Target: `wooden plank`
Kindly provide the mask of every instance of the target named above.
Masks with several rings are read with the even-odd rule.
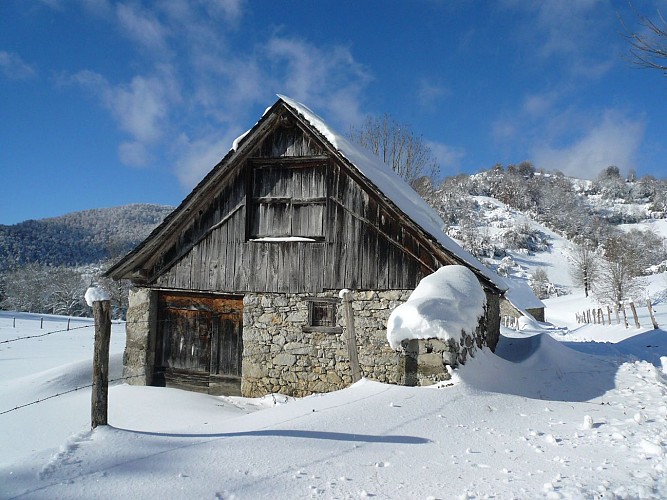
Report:
[[[349,219],[345,238],[346,244],[345,257],[346,261],[345,268],[345,287],[348,288],[355,289],[359,288],[359,261],[360,257],[358,249],[360,241],[359,232],[359,227],[360,223],[357,219],[353,217]]]
[[[276,250],[276,246],[269,243],[258,243],[267,249],[267,256],[268,264],[267,268],[266,291],[269,292],[278,292],[279,268],[279,254]]]
[[[281,293],[286,293],[289,291],[290,275],[291,270],[290,267],[290,261],[289,254],[294,243],[286,242],[271,245],[275,248],[278,255],[278,270],[277,291]]]
[[[361,373],[358,358],[358,351],[356,335],[354,323],[354,318],[352,304],[351,292],[347,291],[343,296],[343,306],[347,332],[346,341],[351,372],[352,381],[357,383],[361,378]]]
[[[289,285],[288,289],[289,293],[300,293],[304,279],[304,273],[301,265],[303,252],[302,250],[305,245],[295,243],[289,253],[289,265],[290,269],[288,281]]]
[[[377,285],[379,289],[389,289],[389,281],[388,277],[389,273],[389,247],[392,245],[383,237],[378,236],[377,257],[378,262]]]

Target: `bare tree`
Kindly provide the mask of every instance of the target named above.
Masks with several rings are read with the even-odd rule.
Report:
[[[7,274],[5,296],[0,305],[4,309],[29,312],[78,316],[86,314],[88,310],[83,300],[83,295],[85,291],[85,284],[82,280],[80,272],[74,269],[61,266],[46,266],[35,263],[31,263],[15,269]]]
[[[74,269],[61,266],[42,270],[48,277],[48,292],[46,296],[46,311],[54,314],[72,316],[81,316],[87,314],[87,308],[83,297],[85,293],[86,287],[80,272]]]
[[[575,246],[571,254],[571,262],[572,266],[570,272],[573,280],[577,284],[584,287],[585,295],[587,298],[591,290],[596,279],[599,268],[598,256],[589,244],[584,243],[580,245]]]
[[[636,32],[631,31],[626,28],[626,37],[630,42],[631,47],[630,51],[633,61],[641,67],[645,68],[656,69],[667,74],[667,22],[660,12],[657,13],[658,21],[655,21],[635,11],[637,17],[639,21],[640,29]]]
[[[348,135],[350,139],[369,150],[389,166],[400,176],[416,188],[420,188],[419,178],[427,177],[433,179],[439,174],[439,167],[435,155],[422,138],[414,133],[409,126],[400,124],[387,113],[379,117],[368,117],[360,128],[351,127]]]
[[[632,236],[624,234],[617,234],[609,238],[604,245],[604,258],[601,262],[598,274],[599,278],[595,281],[593,291],[598,300],[609,303],[620,304],[625,300],[638,296],[644,289],[644,282],[641,278],[644,263],[637,245]]]
[[[552,286],[549,280],[547,272],[544,268],[540,267],[541,268],[536,269],[532,276],[530,283],[531,288],[535,294],[539,299],[545,299],[549,297],[551,292]]]

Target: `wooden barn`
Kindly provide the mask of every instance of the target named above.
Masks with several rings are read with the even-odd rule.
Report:
[[[361,375],[381,382],[406,383],[405,365],[400,354],[388,347],[385,324],[392,309],[405,300],[421,278],[448,264],[464,264],[474,272],[487,295],[486,312],[473,342],[495,347],[500,329],[499,300],[504,290],[501,280],[442,232],[443,223],[416,193],[382,163],[332,130],[307,107],[281,95],[254,127],[234,142],[232,149],[148,238],[107,272],[114,279],[131,279],[134,285],[127,317],[127,342],[124,359],[125,373],[136,384],[165,385],[222,394],[256,396],[274,392],[297,396],[343,388],[352,381],[351,366],[344,336],[346,328],[339,293],[343,288],[353,291],[352,306]],[[463,361],[474,345],[455,345],[447,365]]]

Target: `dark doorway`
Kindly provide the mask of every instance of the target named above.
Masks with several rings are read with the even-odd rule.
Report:
[[[177,292],[160,292],[158,298],[158,319],[156,359],[156,382],[161,385],[215,394],[240,395],[241,386],[242,332],[242,315],[243,305],[242,298]]]

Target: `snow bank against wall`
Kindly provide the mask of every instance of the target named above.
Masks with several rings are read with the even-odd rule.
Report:
[[[402,340],[429,339],[452,340],[460,345],[463,332],[471,333],[475,331],[484,312],[486,297],[484,292],[473,272],[463,266],[451,265],[443,267],[421,280],[407,302],[397,307],[389,317],[387,328],[387,338],[392,348],[396,350],[400,348]]]

